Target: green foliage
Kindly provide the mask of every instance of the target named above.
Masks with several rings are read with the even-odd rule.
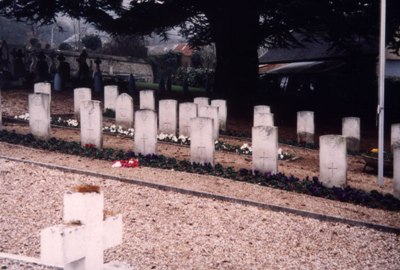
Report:
[[[155,81],[159,81],[162,77],[164,77],[175,74],[180,65],[182,56],[181,53],[176,53],[171,51],[167,53],[166,54],[153,56],[149,57],[148,60],[152,66],[155,79]]]
[[[363,0],[357,1],[308,0],[304,1],[283,0],[285,1],[257,0],[245,2],[240,1],[204,0],[132,1],[125,7],[126,1],[63,1],[59,0],[49,1],[34,0],[26,1],[18,1],[4,0],[0,5],[0,15],[21,19],[33,20],[42,24],[51,24],[59,13],[83,19],[100,29],[116,35],[147,35],[152,33],[163,34],[172,27],[179,26],[191,45],[197,46],[215,43],[217,54],[216,76],[214,90],[231,95],[235,98],[241,98],[249,96],[256,91],[258,75],[257,47],[261,45],[268,47],[301,47],[305,40],[315,41],[320,38],[328,42],[332,42],[332,46],[351,51],[358,47],[361,39],[368,43],[374,42],[379,35],[379,19],[380,1]],[[400,0],[387,0],[387,43],[390,48],[400,53],[400,17],[397,12],[400,8]],[[156,81],[164,75],[161,69],[156,77]],[[297,38],[299,32],[303,38]],[[248,91],[242,91],[247,86]]]
[[[149,89],[156,90],[158,89],[158,85],[157,83],[153,83],[141,82],[139,81],[135,83],[138,90],[144,90]],[[179,92],[183,91],[182,86],[183,85],[172,85],[171,88],[171,90],[175,92]],[[203,93],[205,92],[205,88],[189,87],[189,88],[190,92],[199,92]]]
[[[166,93],[165,92],[166,88],[165,87],[165,81],[163,77],[162,77],[159,82],[158,91],[160,94]]]
[[[102,42],[98,35],[87,35],[82,38],[82,42],[86,48],[92,50],[92,51],[96,51],[98,49],[102,47]]]
[[[197,87],[201,87],[205,88],[207,84],[207,80],[212,80],[214,77],[215,72],[212,70],[207,70],[203,68],[193,68],[179,67],[177,71],[176,75],[174,78],[174,82],[176,83],[181,82],[186,78],[187,78],[189,86]]]
[[[58,48],[60,49],[58,50],[72,51],[73,49],[71,45],[67,43],[61,43]]]
[[[141,58],[147,58],[147,49],[144,44],[143,40],[140,36],[136,35],[127,35],[125,36],[114,36],[111,42],[103,45],[102,53],[107,54],[119,56],[125,56]]]
[[[29,41],[29,42],[33,49],[41,49],[42,46],[40,42],[37,38],[31,38]]]
[[[115,111],[109,108],[107,108],[103,114],[104,117],[115,118]]]
[[[191,66],[194,68],[201,68],[202,66],[202,62],[201,53],[198,51],[194,51],[191,57]]]

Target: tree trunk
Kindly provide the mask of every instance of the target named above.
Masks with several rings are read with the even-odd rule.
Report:
[[[217,57],[216,72],[216,76],[214,84],[214,93],[218,96],[225,98],[231,101],[242,102],[253,98],[257,89],[258,81],[258,57],[257,53],[258,43],[258,16],[254,8],[243,5],[232,5],[231,10],[224,10],[211,19],[210,24],[214,33]]]

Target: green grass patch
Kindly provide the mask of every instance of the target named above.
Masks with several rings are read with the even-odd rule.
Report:
[[[139,90],[147,90],[145,89],[157,90],[158,88],[158,84],[156,83],[141,82],[137,81],[136,84],[136,88]],[[205,88],[189,87],[189,92],[206,92]],[[178,85],[172,85],[172,91],[177,92],[182,92],[182,86]]]

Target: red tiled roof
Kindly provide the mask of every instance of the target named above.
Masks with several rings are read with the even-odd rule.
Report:
[[[190,56],[188,57],[192,56],[194,49],[193,49],[186,43],[181,43],[177,45],[174,50],[175,52],[179,52],[183,54],[185,56]]]

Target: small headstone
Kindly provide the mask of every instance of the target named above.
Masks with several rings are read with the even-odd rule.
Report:
[[[49,95],[41,93],[35,93],[29,95],[29,122],[31,133],[36,137],[46,140],[50,138],[51,121],[50,110],[50,99]]]
[[[94,83],[93,84],[93,88],[95,92],[99,93],[103,91],[103,81],[101,72],[97,71],[95,71],[93,79]]]
[[[220,99],[214,99],[216,100],[211,100],[211,106],[216,107],[218,107],[219,121],[219,128],[224,131],[226,130],[227,114],[227,107],[226,100]]]
[[[394,190],[393,194],[396,198],[400,199],[400,142],[393,144],[393,190]]]
[[[159,131],[160,133],[177,135],[176,134],[177,124],[177,101],[172,99],[167,99],[163,100],[159,100]]]
[[[81,102],[91,100],[92,98],[92,93],[90,88],[78,88],[74,89],[74,112],[76,119],[79,119],[80,115],[80,106]]]
[[[83,270],[100,269],[122,269],[116,267],[110,268],[112,265],[104,265],[104,250],[122,244],[123,228],[122,215],[105,215],[104,208],[104,196],[97,186],[83,186],[77,188],[64,194],[64,213],[63,218],[64,224],[53,226],[42,230],[40,234],[41,254],[41,261],[46,264],[62,266],[65,269],[79,269]],[[126,264],[124,269],[130,269]]]
[[[41,93],[49,95],[50,100],[51,102],[51,84],[46,82],[39,82],[34,84],[34,93]]]
[[[136,81],[134,76],[132,75],[134,74],[130,74],[128,82],[128,91],[130,94],[134,94],[134,93],[136,89]]]
[[[54,75],[53,87],[54,91],[61,91],[62,89],[62,82],[61,77],[59,73],[60,72],[56,72]]]
[[[38,61],[37,61],[35,69],[35,79],[37,82],[46,81],[49,79],[49,75],[48,70],[49,72],[49,67],[46,58],[46,56],[43,51],[40,51],[37,56]]]
[[[81,102],[80,111],[81,136],[81,146],[94,145],[96,148],[101,149],[103,144],[102,127],[103,121],[102,116],[101,105],[101,101],[91,100]]]
[[[81,86],[87,86],[91,84],[91,78],[90,69],[86,61],[88,57],[86,50],[82,50],[82,52],[76,60],[77,61],[79,66],[77,74],[77,83]]]
[[[61,78],[62,88],[64,88],[66,84],[70,81],[70,64],[67,62],[65,62],[65,58],[63,54],[59,54],[57,59],[58,59],[59,62],[58,71]]]
[[[197,117],[191,120],[191,142],[190,146],[191,158],[191,163],[207,164],[211,164],[211,166],[214,166],[214,159],[215,145],[213,136],[214,130],[213,120],[211,118]]]
[[[152,110],[145,109],[143,110],[139,110],[135,112],[135,127],[134,140],[135,152],[144,155],[153,154],[157,154],[157,114]]]
[[[303,143],[314,144],[314,136],[315,132],[314,121],[314,112],[310,111],[300,111],[298,112],[297,113],[297,138],[299,143]]]
[[[104,108],[105,112],[107,109],[113,110],[115,113],[116,107],[116,101],[119,94],[118,87],[117,85],[106,85],[104,88]]]
[[[342,136],[346,137],[347,145],[347,150],[351,152],[359,152],[360,148],[360,118],[356,117],[346,117],[342,119]]]
[[[391,146],[393,147],[394,144],[399,143],[400,145],[400,123],[396,123],[391,125]]]
[[[129,94],[125,93],[121,93],[118,97],[116,101],[116,114],[115,112],[116,120],[116,124],[121,126],[125,128],[131,128],[133,127],[134,119],[134,103],[132,98]]]
[[[98,56],[95,60],[96,68],[95,73],[94,71],[93,79],[94,83],[93,85],[94,91],[99,93],[103,91],[103,82],[102,73],[100,67],[101,62],[102,62]]]
[[[347,180],[347,161],[346,138],[340,135],[325,135],[320,137],[319,144],[320,142],[319,159],[320,180],[326,187],[342,187],[346,186]]]
[[[265,112],[258,112],[254,114],[253,119],[253,126],[274,126],[274,114]]]
[[[252,128],[252,146],[253,152],[252,152],[253,174],[257,171],[262,174],[266,173],[270,173],[275,174],[278,170],[278,128],[271,126],[256,126]]]
[[[198,107],[203,106],[207,106],[211,105],[209,103],[209,98],[207,97],[195,97],[193,103],[194,103],[198,105]]]
[[[190,137],[190,131],[191,119],[197,117],[197,104],[189,102],[185,102],[187,103],[180,103],[179,106],[179,135]]]
[[[155,97],[154,90],[141,90],[140,93],[140,109],[146,109],[155,111]]]
[[[256,105],[255,107],[254,105],[254,110],[253,112],[254,114],[259,113],[271,113],[270,106],[264,105]]]
[[[218,107],[208,106],[199,106],[198,109],[198,116],[201,117],[207,117],[213,119],[213,126],[214,130],[213,134],[214,140],[217,140],[219,135],[219,120]]]

